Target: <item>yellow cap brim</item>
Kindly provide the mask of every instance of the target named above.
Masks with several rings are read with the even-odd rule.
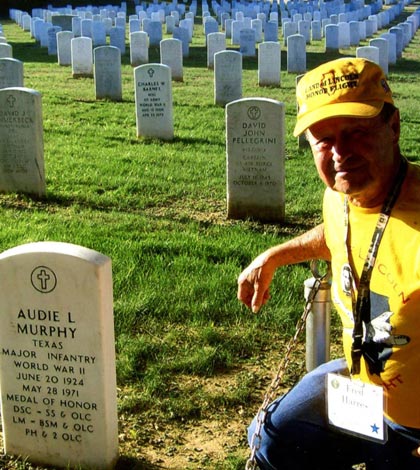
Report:
[[[298,120],[294,129],[293,135],[297,137],[314,124],[327,119],[335,117],[370,118],[377,116],[381,111],[384,105],[384,101],[369,101],[365,102],[346,102],[332,103],[321,107],[305,114],[300,115]]]

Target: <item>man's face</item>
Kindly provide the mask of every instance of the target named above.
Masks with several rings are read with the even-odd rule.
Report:
[[[316,167],[320,177],[328,187],[348,195],[354,203],[367,207],[372,207],[383,202],[393,181],[399,162],[398,140],[399,136],[399,115],[397,110],[386,124],[380,116],[373,118],[360,118],[340,117],[328,119],[315,124],[307,130],[307,137],[313,153]]]

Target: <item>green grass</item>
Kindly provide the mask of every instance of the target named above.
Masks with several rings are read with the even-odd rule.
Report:
[[[42,93],[47,194],[42,200],[15,194],[1,195],[0,249],[4,250],[24,243],[49,240],[73,243],[99,251],[113,259],[114,304],[121,439],[121,458],[118,468],[155,468],[142,453],[142,449],[154,446],[156,436],[163,429],[173,432],[173,446],[183,448],[176,430],[192,425],[201,426],[214,418],[235,420],[245,427],[258,405],[285,341],[293,333],[294,325],[303,308],[303,281],[311,275],[308,264],[286,267],[277,273],[272,289],[272,300],[257,317],[236,301],[236,279],[241,270],[263,249],[303,232],[319,222],[323,185],[318,179],[308,149],[299,149],[292,133],[295,117],[295,75],[286,73],[286,50],[282,49],[281,87],[257,87],[257,58],[244,58],[243,96],[272,98],[284,102],[286,107],[286,220],[280,224],[265,224],[248,220],[233,221],[226,218],[226,188],[225,111],[213,104],[213,71],[207,70],[202,27],[197,23],[189,58],[184,59],[184,82],[173,82],[175,137],[172,143],[136,137],[133,71],[126,54],[122,60],[123,102],[96,101],[92,78],[72,79],[70,67],[62,67],[11,21],[3,21],[4,30],[16,58],[24,61],[25,85]],[[419,128],[420,41],[418,33],[396,66],[390,66],[389,80],[402,116],[401,150],[411,160],[418,161],[420,153]],[[191,469],[230,470],[243,468],[246,446],[243,438],[238,449],[227,451],[226,457],[189,463]],[[339,55],[355,55],[354,49],[325,55],[322,42],[308,45],[308,68]],[[299,358],[294,361],[285,385],[290,385],[303,370],[301,346]],[[27,464],[3,457],[2,468],[30,468]],[[159,61],[157,48],[150,51],[150,62]]]

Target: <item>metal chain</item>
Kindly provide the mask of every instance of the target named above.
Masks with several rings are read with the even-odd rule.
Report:
[[[251,451],[245,466],[245,470],[258,470],[258,468],[255,456],[261,445],[261,433],[268,411],[270,404],[274,401],[276,392],[280,387],[285,372],[290,362],[290,355],[295,351],[298,339],[305,326],[307,318],[311,310],[312,304],[321,286],[322,281],[328,274],[321,276],[317,273],[315,281],[306,301],[303,312],[296,325],[294,335],[287,344],[285,353],[281,361],[274,377],[265,394],[262,404],[258,410],[257,417],[256,427],[251,439],[250,447]]]

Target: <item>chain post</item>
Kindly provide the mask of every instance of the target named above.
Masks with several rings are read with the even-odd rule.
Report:
[[[298,339],[306,325],[306,321],[316,297],[320,289],[324,279],[330,276],[330,272],[329,268],[326,274],[321,276],[317,270],[315,270],[316,263],[314,260],[311,264],[311,269],[315,279],[310,290],[305,298],[306,300],[303,312],[296,325],[294,336],[287,342],[285,353],[280,363],[276,373],[266,392],[262,403],[257,413],[256,426],[250,444],[251,452],[245,466],[245,470],[258,470],[258,466],[256,460],[256,454],[260,447],[262,438],[261,433],[269,407],[276,397],[276,393],[281,386],[284,374],[290,362],[292,352],[296,349]]]
[[[305,299],[309,295],[316,280],[320,278],[320,285],[317,293],[313,300],[311,308],[306,321],[306,369],[308,372],[314,369],[318,366],[329,361],[330,357],[330,325],[331,303],[331,273],[329,267],[324,277],[319,274],[317,262],[311,261],[311,269],[313,276],[304,282],[305,294]]]

